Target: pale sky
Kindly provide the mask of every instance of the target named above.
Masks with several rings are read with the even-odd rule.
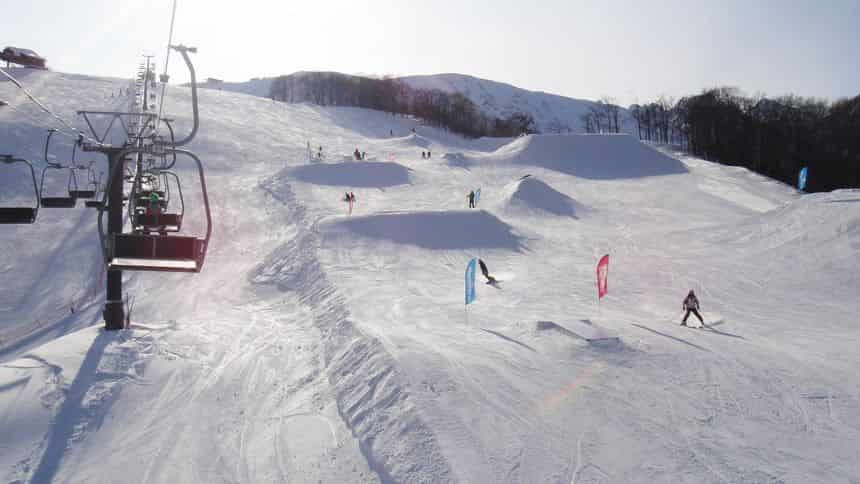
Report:
[[[306,70],[326,70],[369,75],[400,75],[456,72],[512,84],[523,88],[588,99],[611,96],[623,104],[650,100],[661,94],[678,97],[718,85],[736,86],[750,94],[761,92],[774,96],[789,93],[834,99],[860,94],[860,0],[777,1],[733,0],[615,0],[608,2],[569,0],[520,1],[498,0],[316,0],[307,2],[260,0],[178,0],[174,41],[200,48],[194,59],[199,77],[239,81]],[[3,0],[15,8],[3,7],[2,44],[36,49],[54,70],[117,77],[133,77],[142,52],[154,53],[162,72],[172,0],[125,1],[121,0]],[[178,56],[171,56],[172,84],[188,80]]]

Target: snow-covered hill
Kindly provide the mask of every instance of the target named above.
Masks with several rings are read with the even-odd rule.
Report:
[[[462,93],[491,118],[507,118],[515,113],[528,113],[532,115],[539,131],[543,133],[582,133],[585,129],[581,118],[596,102],[588,100],[571,98],[543,92],[527,90],[503,83],[460,74],[437,74],[433,75],[407,76],[398,79],[416,89],[439,90],[449,93]],[[219,82],[203,84],[203,87],[267,97],[273,78],[264,78],[243,82]],[[634,126],[626,109],[621,108],[619,113],[623,122],[622,131],[633,132]]]
[[[413,87],[423,89],[437,89],[448,93],[458,92],[463,94],[489,115],[493,117],[506,118],[517,112],[528,113],[534,117],[538,130],[543,133],[578,133],[585,132],[581,116],[589,112],[590,108],[595,105],[594,101],[571,98],[543,92],[527,90],[503,83],[460,74],[436,74],[434,75],[408,76],[400,79]],[[626,110],[622,109],[620,114],[625,120],[628,116]],[[625,130],[633,130],[628,122]]]
[[[267,98],[270,97],[270,89],[274,78],[256,78],[243,82],[232,82],[219,80],[211,78],[200,84],[200,87],[206,89],[212,89],[238,93],[247,94],[254,96]]]
[[[470,141],[402,118],[368,110],[280,104],[242,94],[208,90],[200,92],[201,131],[190,147],[203,158],[215,225],[205,269],[198,275],[126,272],[126,290],[135,298],[132,329],[108,334],[100,329],[101,278],[94,214],[83,208],[41,211],[34,226],[0,226],[0,482],[35,482],[853,482],[860,476],[860,379],[857,375],[860,192],[850,190],[807,196],[758,175],[643,145],[628,136],[544,136]],[[130,100],[110,98],[126,81],[32,71],[21,80],[59,114],[71,119],[78,108],[118,108]],[[0,96],[15,108],[0,108],[0,150],[39,159],[47,121],[7,83],[0,83]],[[470,258],[481,257],[500,285],[478,283],[476,302],[463,306],[463,274]],[[696,330],[679,327],[680,301],[691,287],[698,292],[708,328]],[[165,103],[181,134],[189,129],[189,90],[172,86]],[[190,233],[200,230],[200,192],[190,170],[181,170]],[[609,253],[609,294],[597,305],[594,264]],[[23,178],[4,170],[1,189],[25,185]],[[481,188],[477,209],[467,209],[467,193]],[[351,190],[358,197],[351,217],[343,196]],[[367,151],[367,162],[350,161],[353,150]],[[71,147],[67,139],[57,144],[58,154]],[[309,159],[322,146],[323,159]]]

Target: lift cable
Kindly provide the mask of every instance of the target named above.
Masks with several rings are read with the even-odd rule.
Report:
[[[159,101],[159,109],[155,129],[157,133],[162,115],[167,83],[169,78],[168,73],[169,60],[173,36],[175,17],[177,4],[177,0],[173,0],[173,3],[169,35],[166,51],[164,69],[163,73],[160,80],[162,84],[161,95]]]
[[[101,146],[104,145],[100,142],[87,136],[81,131],[77,129],[47,107],[34,96],[16,79],[2,68],[0,68],[0,73],[9,80],[17,87],[34,103],[64,126],[75,133],[74,138],[81,136],[93,143]],[[67,135],[69,133],[63,133]]]

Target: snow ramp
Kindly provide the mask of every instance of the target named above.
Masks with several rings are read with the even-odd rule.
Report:
[[[499,160],[517,164],[541,167],[583,178],[598,180],[635,178],[688,173],[687,168],[678,160],[652,149],[631,136],[623,134],[611,135],[530,135],[521,137],[497,150],[491,156]]]
[[[381,188],[407,184],[410,182],[409,169],[397,163],[379,162],[343,162],[345,163],[305,165],[290,170],[290,175],[297,180],[308,183],[320,185],[358,187]]]
[[[581,204],[565,194],[558,191],[543,181],[533,176],[518,180],[506,187],[503,205],[505,210],[514,213],[524,213],[531,214],[538,213],[577,218],[577,213],[584,211],[585,207]]]
[[[523,249],[523,241],[514,231],[512,227],[486,211],[465,211],[416,212],[386,213],[361,217],[354,217],[323,224],[324,237],[327,242],[342,242],[349,246],[355,236],[376,240],[382,240],[404,245],[410,245],[433,250],[492,249],[505,249],[517,251]]]

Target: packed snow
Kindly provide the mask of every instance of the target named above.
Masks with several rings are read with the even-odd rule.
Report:
[[[740,168],[718,165],[619,135],[532,136],[502,140],[467,140],[409,119],[364,109],[291,105],[226,91],[200,92],[201,131],[190,147],[203,158],[215,225],[205,268],[199,275],[126,272],[125,289],[133,299],[132,326],[121,332],[102,331],[103,275],[94,213],[85,208],[40,210],[36,225],[0,227],[0,481],[5,482],[772,482],[853,482],[860,478],[860,379],[856,374],[860,275],[860,190],[808,195]],[[53,110],[71,120],[79,109],[123,109],[131,99],[114,96],[129,82],[30,70],[20,80]],[[40,160],[48,121],[7,82],[0,87],[0,152]],[[473,256],[485,260],[498,285],[486,285],[479,273],[476,302],[463,306],[464,270]],[[190,130],[190,90],[171,86],[165,105],[180,134]],[[190,232],[200,231],[200,187],[190,170],[182,170]],[[680,327],[681,302],[691,287],[700,296],[705,328]],[[610,254],[609,294],[598,303],[594,267],[603,254]],[[2,166],[1,193],[24,193],[25,173]],[[51,147],[57,158],[71,152],[71,139],[60,137]],[[468,209],[468,193],[482,190],[476,209]],[[351,161],[354,149],[367,152],[366,161]],[[345,192],[357,195],[349,216]]]

